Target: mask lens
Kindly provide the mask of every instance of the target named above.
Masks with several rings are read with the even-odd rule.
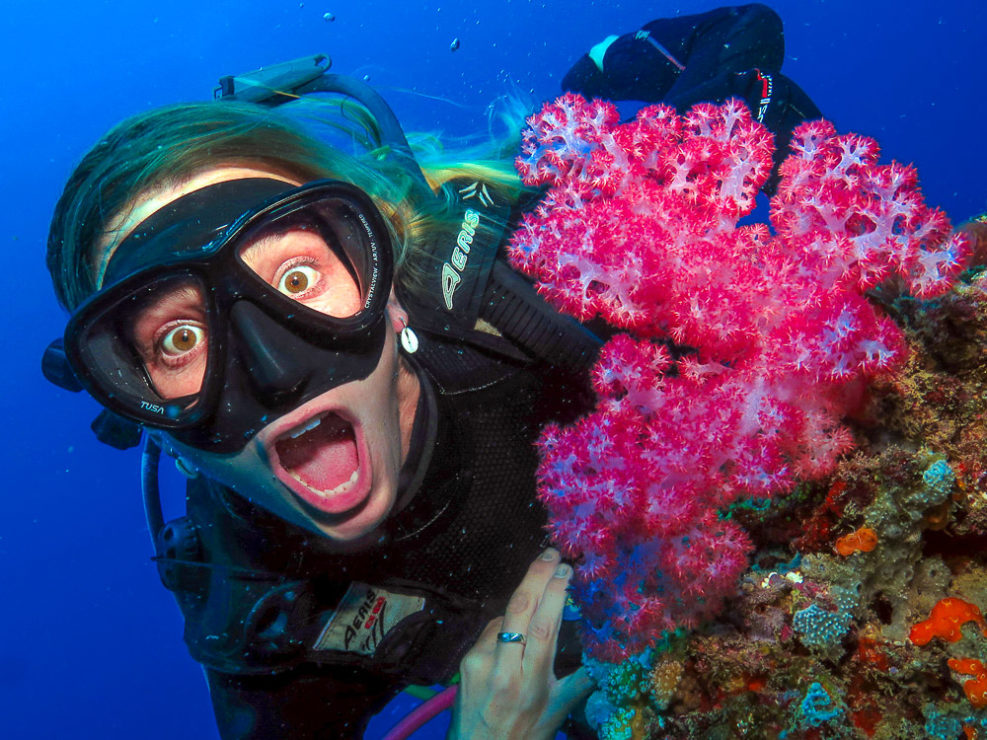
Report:
[[[349,319],[360,313],[367,305],[376,280],[371,252],[377,245],[367,223],[348,201],[330,197],[306,204],[284,213],[266,217],[263,223],[248,231],[238,241],[238,258],[247,269],[263,282],[288,298],[316,312],[335,319]]]
[[[194,409],[204,384],[209,360],[209,330],[205,300],[207,290],[200,279],[187,273],[160,280],[125,296],[87,323],[80,338],[81,359],[89,368],[91,377],[119,402],[130,408],[138,418],[178,421]]]
[[[207,325],[204,287],[194,280],[177,278],[159,286],[142,301],[136,301],[124,331],[130,331],[130,341],[152,387],[161,399],[170,400],[191,396],[201,391],[206,372],[209,331]]]
[[[371,200],[363,192],[343,183],[320,181],[286,192],[277,192],[284,184],[259,186],[257,180],[223,182],[184,197],[146,229],[147,237],[123,242],[109,268],[116,280],[77,311],[66,329],[66,356],[87,389],[109,409],[153,427],[190,430],[209,424],[209,445],[224,437],[243,404],[231,404],[226,397],[284,381],[282,370],[293,362],[314,362],[318,369],[306,379],[328,368],[323,386],[365,376],[377,355],[393,269],[387,230]],[[245,411],[242,426],[256,427],[264,412]],[[259,199],[261,204],[243,211],[240,203]],[[259,363],[278,377],[263,379]],[[293,356],[311,351],[316,360]]]

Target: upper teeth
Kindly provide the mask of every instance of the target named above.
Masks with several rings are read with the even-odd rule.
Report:
[[[317,427],[322,422],[322,417],[315,417],[304,424],[299,426],[289,433],[289,436],[293,439],[297,438],[309,431]]]

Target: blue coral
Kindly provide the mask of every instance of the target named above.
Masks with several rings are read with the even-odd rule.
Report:
[[[905,493],[900,501],[900,508],[914,521],[922,517],[929,508],[940,504],[948,498],[955,484],[955,475],[947,462],[943,459],[939,459],[927,466],[922,473],[922,482],[921,486]]]
[[[619,708],[607,719],[599,729],[598,733],[600,740],[632,740],[633,736],[633,731],[632,724],[635,714],[635,710],[628,708]]]
[[[583,659],[592,678],[606,695],[607,699],[616,707],[622,707],[638,700],[647,695],[654,656],[653,650],[647,649],[617,664],[609,663],[588,658]]]
[[[654,653],[653,649],[647,649],[617,664],[597,660],[584,655],[584,664],[590,676],[600,689],[591,696],[585,710],[588,723],[597,730],[599,737],[605,740],[628,740],[632,737],[631,723],[635,715],[635,709],[628,705],[640,701],[648,695]]]
[[[592,728],[598,732],[601,728],[617,710],[617,709],[608,699],[603,691],[595,691],[588,699],[585,706],[585,716],[587,721]]]
[[[927,736],[936,740],[951,740],[963,736],[963,729],[965,725],[987,733],[987,713],[982,711],[970,712],[958,712],[954,710],[942,711],[936,704],[928,703],[923,708],[923,713],[926,719],[924,730]]]
[[[799,705],[798,714],[799,726],[817,728],[839,718],[845,712],[845,708],[833,699],[819,682],[813,682]]]
[[[800,634],[802,643],[811,648],[829,649],[838,645],[847,631],[851,620],[851,614],[845,611],[837,612],[828,611],[814,603],[806,608],[797,612],[793,616],[793,627]]]
[[[932,705],[925,706],[926,723],[924,729],[928,737],[943,740],[953,740],[961,736],[963,723],[960,718],[947,714],[940,713],[938,709]]]
[[[955,483],[955,475],[946,461],[941,459],[930,465],[923,473],[923,480],[931,503],[936,504],[944,500],[950,494]]]

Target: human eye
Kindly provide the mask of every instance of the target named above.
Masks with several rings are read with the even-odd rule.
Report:
[[[282,293],[288,296],[299,300],[311,297],[321,292],[322,275],[316,266],[299,259],[294,259],[287,262],[277,270],[275,284],[277,289]]]
[[[154,344],[155,354],[160,361],[169,367],[179,367],[191,361],[205,349],[206,343],[206,334],[205,327],[199,322],[188,320],[176,320],[167,323],[159,329]]]
[[[361,305],[359,286],[352,270],[339,251],[330,244],[318,230],[295,225],[289,230],[264,233],[257,238],[246,241],[240,253],[243,264],[260,279],[287,297],[317,312],[336,317],[348,317],[357,312]]]

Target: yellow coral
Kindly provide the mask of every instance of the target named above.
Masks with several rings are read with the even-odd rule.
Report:
[[[650,688],[652,701],[658,709],[663,710],[667,708],[674,696],[683,672],[683,666],[679,661],[671,660],[666,660],[656,664],[651,674]]]

